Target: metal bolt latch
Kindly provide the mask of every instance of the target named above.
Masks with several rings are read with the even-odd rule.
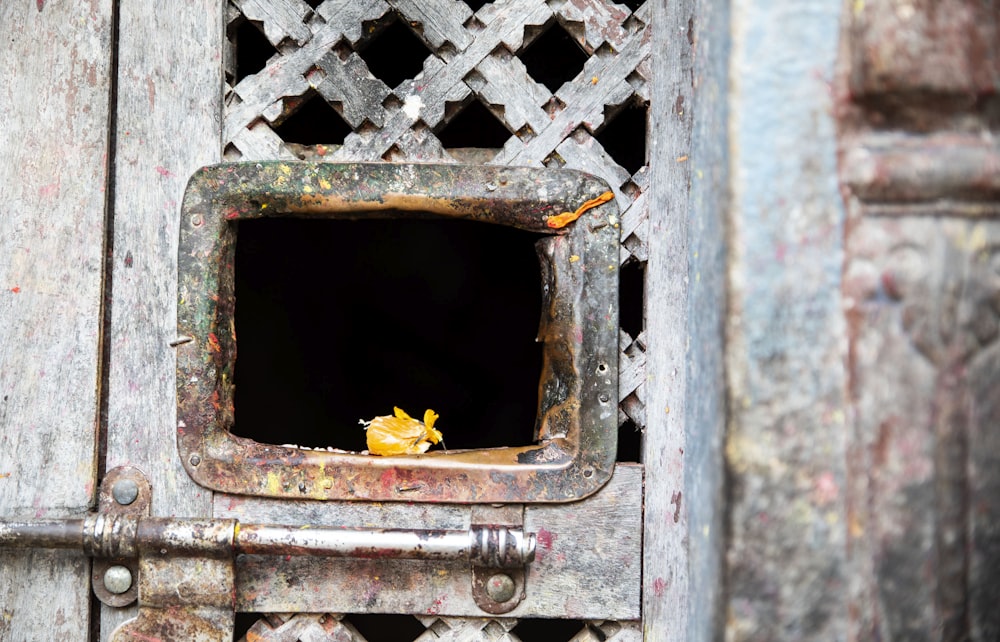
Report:
[[[117,503],[124,506],[132,504],[138,496],[139,492],[138,484],[133,480],[128,478],[124,478],[115,483],[112,489],[112,495]]]
[[[120,565],[115,565],[108,568],[104,573],[103,582],[105,588],[111,593],[118,595],[125,593],[131,588],[133,580],[131,572],[127,567]]]
[[[515,593],[515,584],[513,580],[509,575],[502,573],[497,573],[489,578],[486,582],[485,589],[490,598],[497,602],[506,602],[513,598]]]

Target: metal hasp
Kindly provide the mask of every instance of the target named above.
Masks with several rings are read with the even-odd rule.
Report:
[[[433,164],[262,162],[222,164],[200,169],[190,180],[184,198],[179,241],[177,366],[178,448],[185,469],[199,485],[222,492],[277,497],[385,501],[487,503],[575,501],[593,493],[608,481],[614,469],[617,442],[619,213],[613,201],[594,208],[564,229],[547,228],[546,217],[575,209],[609,189],[602,180],[579,171]],[[535,427],[536,443],[529,446],[383,457],[263,444],[231,434],[237,344],[234,325],[234,253],[239,220],[284,216],[340,219],[426,217],[463,218],[549,234],[536,244],[542,270],[543,310],[538,338],[543,344],[543,365]]]
[[[156,639],[231,641],[236,607],[236,555],[351,557],[369,559],[451,560],[471,565],[473,598],[486,613],[508,613],[524,599],[528,565],[535,559],[536,535],[523,533],[523,507],[517,506],[480,511],[480,516],[494,523],[472,525],[468,530],[419,530],[342,528],[322,526],[242,524],[236,519],[192,519],[151,517],[147,514],[152,492],[144,475],[134,467],[119,467],[108,472],[100,490],[101,513],[90,513],[79,519],[21,521],[0,521],[0,548],[72,548],[94,558],[93,587],[98,598],[108,606],[123,607],[139,600],[138,616],[121,624],[108,638],[116,642]]]

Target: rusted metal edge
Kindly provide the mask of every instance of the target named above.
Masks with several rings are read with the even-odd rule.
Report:
[[[556,502],[581,499],[602,487],[613,473],[617,442],[618,210],[613,201],[591,210],[569,227],[555,232],[545,225],[546,217],[573,209],[609,189],[602,180],[579,171],[454,165],[366,163],[261,162],[221,164],[200,169],[190,180],[184,197],[178,255],[178,333],[177,352],[178,448],[184,467],[197,483],[212,490],[259,496],[380,501],[471,502]],[[551,234],[537,244],[543,272],[543,316],[538,339],[544,344],[536,445],[485,450],[437,452],[414,456],[380,457],[263,444],[233,435],[233,380],[236,352],[233,262],[237,221],[282,216],[355,219],[435,216],[470,219]]]

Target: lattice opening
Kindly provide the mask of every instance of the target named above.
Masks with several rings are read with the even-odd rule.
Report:
[[[621,266],[619,273],[619,319],[620,327],[634,339],[640,334],[644,326],[644,289],[645,263],[632,259]]]
[[[565,83],[576,77],[584,67],[588,57],[575,40],[558,22],[554,22],[523,51],[518,55],[532,78],[545,86],[554,93]]]
[[[493,0],[464,0],[465,4],[471,9],[475,12],[487,4],[491,4]]]
[[[405,20],[393,12],[388,19],[376,25],[370,23],[365,25],[365,32],[373,31],[372,36],[366,40],[360,49],[359,54],[373,75],[381,80],[390,88],[395,88],[403,81],[414,78],[423,69],[423,62],[431,52],[419,37],[405,24]]]
[[[532,619],[522,619],[510,632],[515,635],[523,642],[561,642],[568,641],[587,627],[586,622],[575,620]]]
[[[235,43],[236,60],[235,81],[238,82],[248,76],[253,75],[264,69],[269,60],[278,53],[265,36],[259,27],[250,21],[245,19],[239,21],[235,28],[235,34],[232,39]]]
[[[252,626],[265,615],[261,613],[236,613],[235,617],[234,632],[233,640],[242,640]]]
[[[240,222],[236,254],[236,330],[238,339],[234,433],[261,442],[362,451],[366,435],[357,420],[391,413],[394,404],[421,418],[426,407],[441,413],[438,424],[450,449],[519,446],[532,444],[541,368],[541,344],[534,342],[541,313],[540,270],[534,247],[538,235],[502,226],[451,220],[334,221],[279,218]]]
[[[641,456],[642,434],[638,427],[633,420],[628,419],[620,425],[618,432],[618,447],[616,461],[621,462],[637,463],[641,461]]]
[[[404,615],[370,614],[350,614],[342,620],[350,622],[364,638],[365,642],[412,642],[427,630],[414,616]]]
[[[352,129],[336,111],[333,107],[313,90],[303,96],[302,101],[291,114],[273,129],[285,142],[307,145],[320,144],[341,144]]]
[[[616,114],[608,116],[608,120],[595,137],[610,156],[631,174],[635,173],[646,164],[646,151],[648,106],[637,101],[631,101],[627,106]]]
[[[645,0],[624,0],[618,3],[623,5],[629,8],[633,12],[637,11],[645,2]]]
[[[438,139],[445,148],[471,148],[498,149],[502,147],[511,134],[503,124],[478,100],[474,100],[455,116],[437,134]]]

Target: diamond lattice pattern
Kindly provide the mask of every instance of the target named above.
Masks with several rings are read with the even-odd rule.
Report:
[[[645,163],[631,173],[597,140],[618,115],[649,105],[651,2],[635,9],[605,0],[500,0],[476,3],[477,12],[460,0],[329,0],[307,3],[300,0],[232,0],[229,6],[229,51],[224,122],[226,160],[305,159],[340,161],[389,160],[393,161],[480,162],[502,165],[566,167],[597,174],[611,185],[622,213],[620,262],[646,261],[647,193],[649,175]],[[270,614],[255,622],[243,639],[249,641],[365,641],[348,616],[307,614],[290,615]],[[640,329],[636,336],[620,332],[620,419],[644,427],[645,337]],[[520,640],[515,631],[516,619],[420,618],[426,630],[417,640]],[[496,148],[472,150],[446,147],[439,137],[449,140],[464,111],[486,109]],[[237,73],[239,34],[247,31],[248,23],[267,39],[266,63],[254,73]],[[637,640],[642,637],[637,623],[588,622],[572,638],[573,642]],[[301,129],[284,127],[305,106],[316,110],[315,100],[325,100],[337,122],[317,127],[318,139],[304,144]],[[636,152],[644,158],[646,141],[639,139]],[[545,57],[551,57],[553,68],[545,69]]]

